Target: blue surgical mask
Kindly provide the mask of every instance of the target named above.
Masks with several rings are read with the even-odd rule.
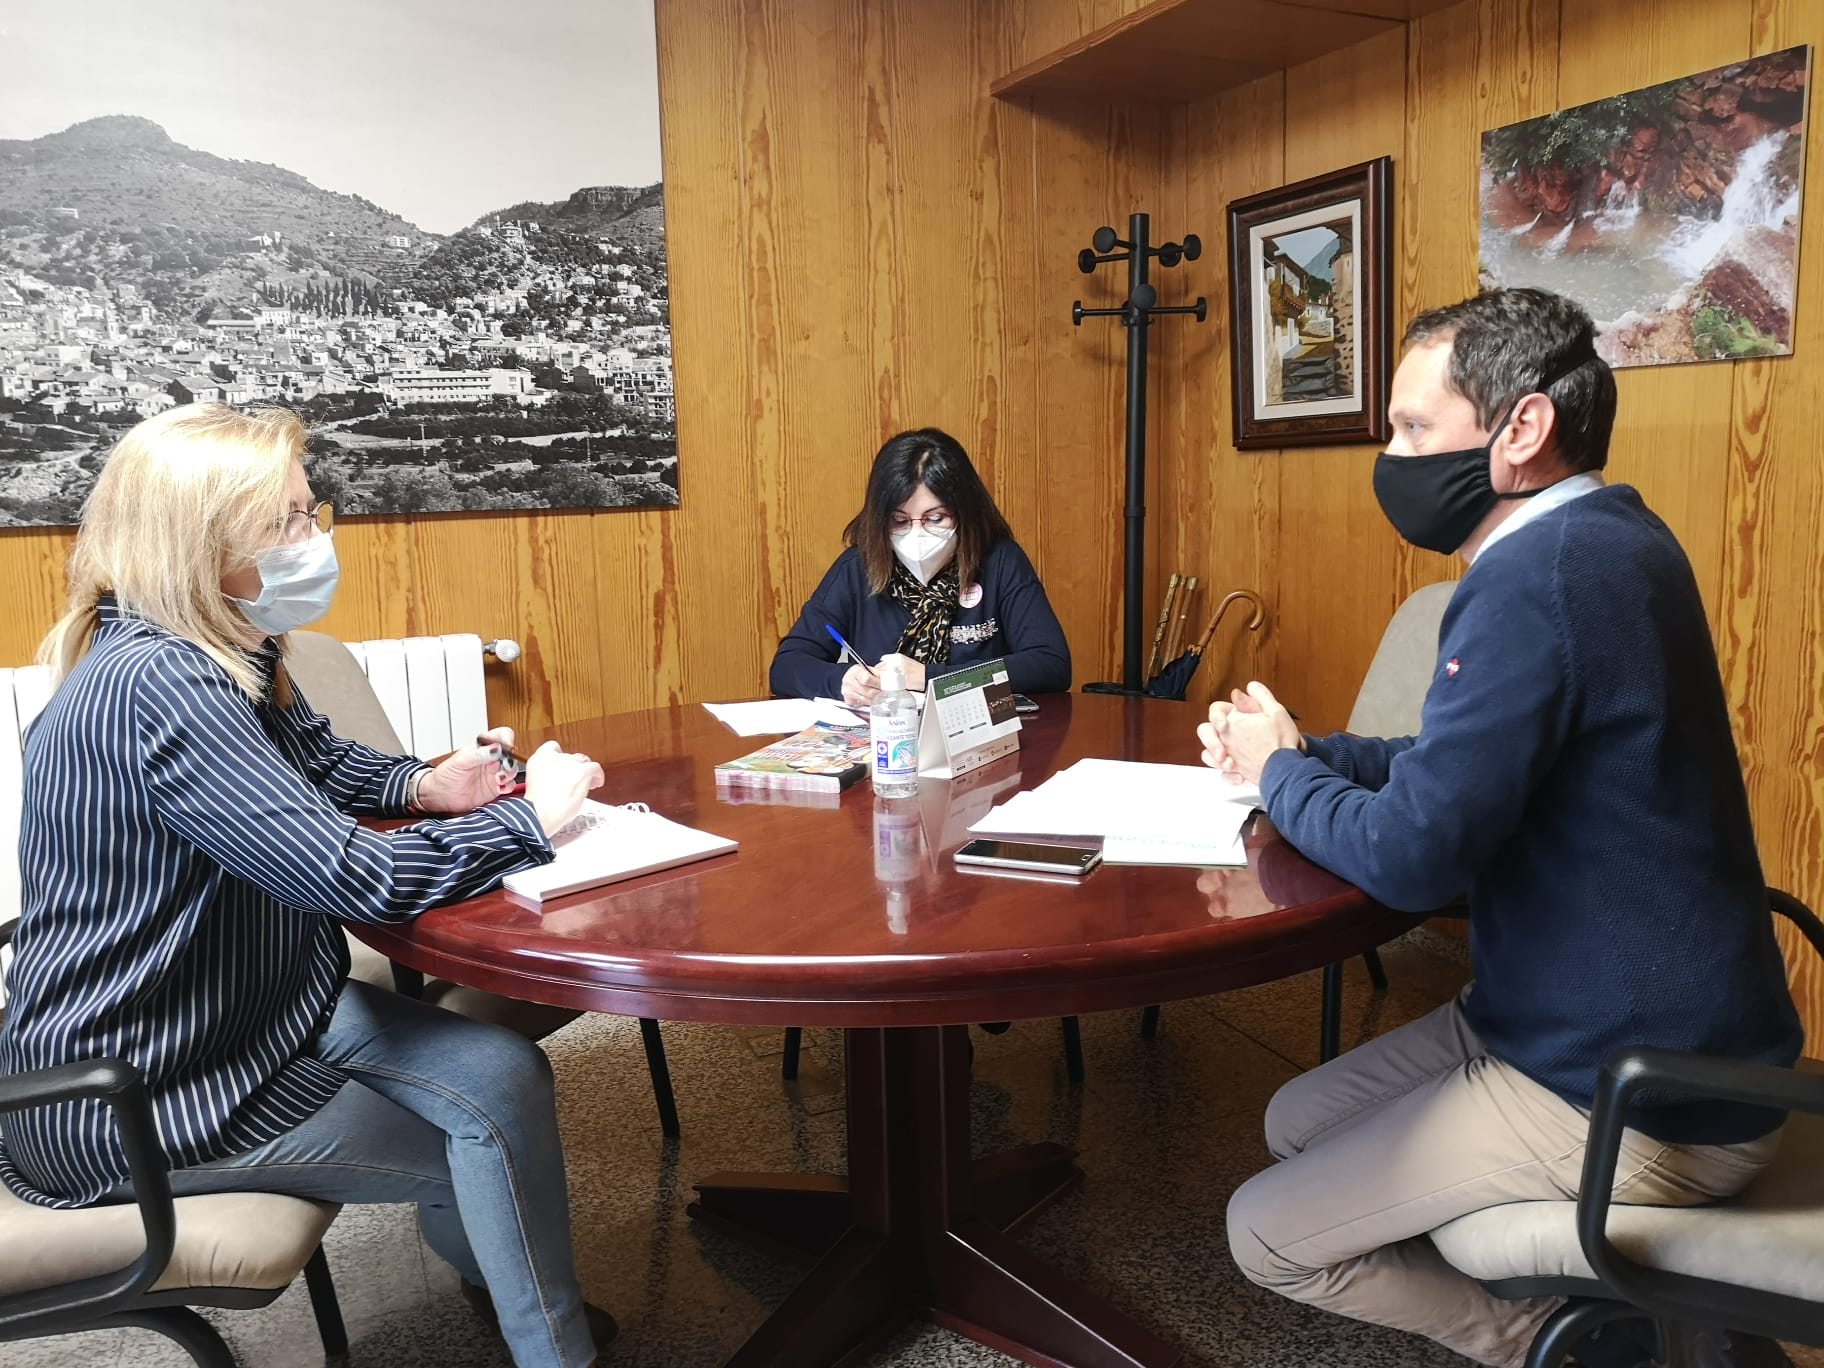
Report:
[[[251,601],[228,595],[252,625],[269,635],[280,635],[319,619],[327,612],[338,584],[339,570],[332,534],[318,534],[297,543],[284,544],[261,551],[254,560],[263,584],[259,598]]]

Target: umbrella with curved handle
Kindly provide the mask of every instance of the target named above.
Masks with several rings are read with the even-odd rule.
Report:
[[[1221,600],[1202,638],[1182,654],[1170,662],[1147,682],[1148,696],[1183,700],[1189,683],[1201,664],[1202,655],[1231,604],[1237,601],[1245,601],[1252,605],[1253,612],[1245,628],[1249,631],[1258,631],[1266,622],[1266,611],[1261,597],[1252,590],[1240,589],[1228,594]]]

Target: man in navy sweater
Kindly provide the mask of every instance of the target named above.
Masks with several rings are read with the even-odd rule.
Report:
[[[1439,654],[1416,738],[1303,737],[1271,692],[1257,682],[1200,728],[1205,762],[1260,785],[1270,820],[1296,848],[1390,907],[1425,911],[1467,894],[1476,981],[1460,1000],[1288,1083],[1267,1108],[1267,1144],[1279,1163],[1238,1189],[1227,1213],[1231,1252],[1251,1280],[1293,1298],[1361,1319],[1421,1332],[1484,1364],[1519,1365],[1554,1301],[1502,1302],[1442,1261],[1425,1232],[1468,1212],[1511,1201],[1572,1198],[1578,1189],[1592,1091],[1601,1062],[1621,1045],[1644,1044],[1788,1066],[1802,1039],[1777,949],[1714,649],[1691,567],[1672,534],[1629,486],[1602,483],[1617,392],[1582,309],[1543,290],[1495,291],[1415,319],[1391,393],[1392,446],[1375,463],[1375,492],[1395,529],[1416,545],[1459,554],[1469,565],[1442,619]],[[1756,1109],[1668,1099],[1634,1113],[1617,1172],[1618,1202],[1696,1204],[1738,1193],[1774,1154],[1781,1116]],[[1634,1366],[1649,1355],[1614,1328],[1576,1350],[1582,1364]]]

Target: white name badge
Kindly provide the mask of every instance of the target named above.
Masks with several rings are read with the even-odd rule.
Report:
[[[919,775],[949,780],[1019,749],[1020,724],[1005,663],[1000,659],[926,678],[926,702],[921,719],[919,743]]]

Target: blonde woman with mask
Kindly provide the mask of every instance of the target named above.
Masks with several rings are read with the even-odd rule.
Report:
[[[459,1271],[524,1368],[582,1368],[614,1323],[584,1304],[574,1275],[566,1188],[549,1063],[518,1035],[349,980],[343,922],[395,922],[492,887],[506,873],[551,860],[550,836],[603,780],[599,765],[546,744],[528,760],[525,798],[506,797],[493,751],[468,746],[434,768],[337,738],[292,683],[283,665],[284,633],[323,614],[338,581],[331,508],[313,500],[301,463],[306,434],[294,414],[201,404],[176,408],[132,428],[111,453],[87,506],[70,565],[70,608],[40,648],[59,685],[24,740],[25,799],[20,842],[24,901],[0,1042],[0,1072],[45,1068],[104,1055],[128,1059],[145,1074],[176,1194],[258,1189],[338,1202],[417,1202],[427,1243]],[[8,1116],[0,1133],[0,1175],[23,1199],[72,1208],[129,1197],[119,1135],[97,1103],[71,1103]],[[360,826],[357,817],[428,817],[384,834]]]
[[[945,432],[929,428],[899,433],[884,444],[874,460],[862,508],[845,530],[846,546],[777,650],[769,673],[772,693],[787,697],[837,697],[866,708],[879,691],[878,666],[890,658],[901,666],[909,687],[922,691],[928,675],[1004,657],[1013,690],[1028,693],[1068,691],[1072,672],[1068,644],[1035,571],[960,444]],[[845,657],[838,636],[861,656],[859,663]]]

